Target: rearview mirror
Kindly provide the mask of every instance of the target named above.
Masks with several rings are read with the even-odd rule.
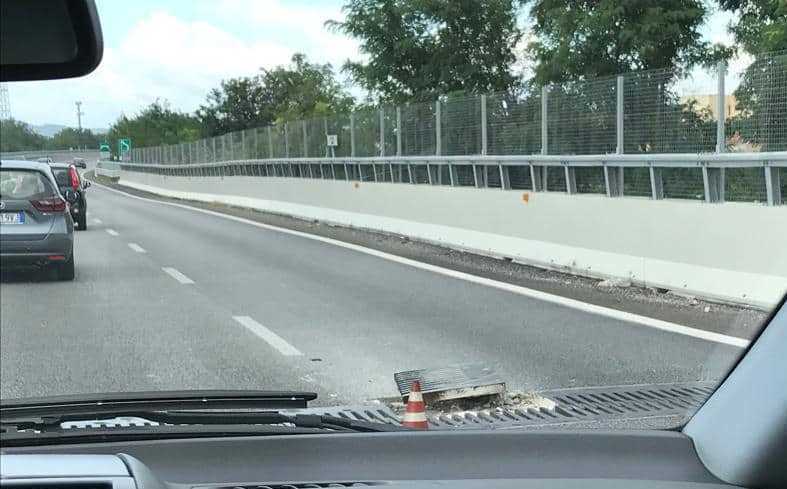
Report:
[[[46,80],[81,76],[92,72],[100,63],[103,53],[103,38],[94,0],[1,0],[0,5],[0,81]]]

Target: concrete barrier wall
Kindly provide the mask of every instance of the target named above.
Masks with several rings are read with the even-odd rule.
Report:
[[[119,183],[167,196],[235,205],[404,235],[457,248],[511,258],[521,262],[592,277],[629,279],[638,284],[663,288],[704,297],[771,308],[787,290],[787,207],[771,207],[755,204],[708,204],[696,202],[546,193],[418,185],[248,177],[174,177],[122,171]]]

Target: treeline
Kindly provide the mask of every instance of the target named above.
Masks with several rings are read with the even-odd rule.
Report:
[[[518,109],[530,120],[539,106],[540,86],[553,85],[553,101],[560,101],[555,117],[561,134],[582,136],[565,139],[564,152],[579,152],[578,143],[587,138],[601,150],[608,150],[594,134],[609,136],[614,124],[615,85],[608,80],[616,74],[633,73],[626,82],[627,112],[632,117],[645,108],[659,117],[628,129],[627,151],[713,150],[715,129],[709,112],[680,97],[674,84],[696,66],[710,67],[735,55],[737,50],[705,42],[700,32],[714,5],[704,0],[489,0],[479,1],[430,0],[346,0],[344,21],[328,21],[325,27],[358,40],[365,62],[345,62],[340,71],[367,94],[358,102],[338,80],[331,65],[309,62],[303,54],[295,54],[290,64],[245,77],[225,80],[207,94],[204,104],[192,114],[170,109],[165,101],[157,101],[132,117],[123,117],[110,127],[109,141],[129,136],[137,147],[184,142],[285,121],[335,115],[376,104],[395,105],[461,98],[462,94],[500,93],[500,105],[490,108],[496,118],[511,118]],[[783,111],[787,56],[771,56],[752,63],[735,93],[740,111],[732,123],[740,138],[757,142],[764,149],[787,149],[787,137],[778,128],[787,126],[787,112]],[[753,54],[787,49],[787,11],[773,0],[717,0],[719,8],[735,13],[736,22],[729,27],[740,49]],[[523,34],[518,17],[525,6],[531,15],[533,39],[522,52],[518,51]],[[524,78],[517,64],[522,58],[533,61],[533,76]],[[774,142],[768,139],[774,133],[782,139]]]
[[[0,151],[5,152],[73,149],[85,147],[97,150],[99,142],[104,139],[105,135],[95,133],[88,129],[63,128],[51,137],[44,136],[34,131],[28,124],[12,119],[0,121]]]

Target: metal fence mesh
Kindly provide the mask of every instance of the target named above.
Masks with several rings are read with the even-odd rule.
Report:
[[[727,78],[740,77],[739,83],[733,94],[734,99],[725,104],[726,110],[725,132],[728,151],[787,151],[787,50],[779,53],[758,56],[739,74],[730,74]]]
[[[616,152],[616,77],[597,80],[564,84],[551,87],[549,91],[547,116],[548,122],[548,154],[601,154]]]
[[[546,116],[547,154],[558,155],[616,153],[618,149],[618,104],[622,103],[622,151],[627,154],[656,153],[709,153],[718,150],[749,153],[787,151],[787,50],[752,57],[747,64],[734,63],[724,76],[725,94],[723,101],[718,94],[720,67],[692,73],[693,79],[673,70],[655,70],[630,73],[620,76],[549,86],[545,101],[539,88],[529,88],[520,93],[493,93],[485,96],[456,93],[440,97],[440,101],[412,103],[398,107],[365,107],[352,113],[322,116],[300,121],[277,122],[267,127],[246,129],[196,141],[133,149],[133,160],[158,166],[300,157],[469,156],[482,154],[482,99],[486,107],[486,155],[530,155],[542,153],[542,119]],[[412,164],[395,160],[389,163],[281,164],[228,165],[202,170],[165,169],[166,174],[213,175],[287,176],[498,188],[533,189],[530,165],[506,165],[502,178],[499,165],[467,161]],[[623,168],[623,195],[700,200],[706,198],[702,169],[653,164],[654,179],[648,166]],[[724,200],[747,202],[785,202],[785,170],[776,171],[775,193],[766,192],[766,171],[761,167],[725,167],[722,181],[718,170],[712,167],[714,185],[724,181]],[[535,162],[539,187],[555,192],[602,193],[607,192],[603,167],[569,166],[568,183],[564,166],[546,166]],[[330,148],[326,135],[337,135],[337,145]],[[720,118],[724,124],[724,141],[718,134]]]
[[[493,155],[523,155],[539,153],[541,149],[541,99],[540,94],[536,95],[516,96],[504,93],[496,93],[487,97],[487,120],[488,144],[487,153]]]
[[[355,111],[355,121],[354,125],[355,131],[355,144],[357,157],[368,157],[380,155],[379,140],[379,110],[372,108]]]
[[[704,188],[703,177],[701,168],[660,168],[663,185],[663,190],[664,198],[671,198],[700,200],[704,200]]]
[[[606,193],[606,189],[603,168],[601,167],[577,167],[573,169],[577,193]]]
[[[481,107],[480,96],[451,96],[441,104],[441,155],[475,155],[481,153],[481,131],[480,127],[481,115]]]
[[[508,177],[511,190],[512,189],[532,189],[532,180],[529,166],[508,166]]]
[[[624,152],[629,153],[647,152],[654,153],[690,153],[711,152],[715,150],[716,138],[716,117],[713,111],[713,93],[698,93],[691,89],[692,85],[682,82],[674,70],[653,70],[624,75]]]
[[[401,107],[401,121],[402,155],[409,156],[415,156],[434,155],[436,150],[436,136],[435,103],[418,103],[416,104],[411,104]]]

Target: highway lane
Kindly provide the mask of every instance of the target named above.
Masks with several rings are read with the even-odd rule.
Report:
[[[321,404],[349,403],[395,395],[394,371],[479,361],[494,366],[513,390],[531,390],[581,386],[707,380],[721,377],[740,350],[736,347],[622,321],[423,270],[348,249],[194,211],[128,197],[94,186],[89,194],[89,229],[76,235],[77,280],[73,283],[48,282],[38,274],[5,274],[0,289],[2,304],[0,319],[0,394],[2,398],[102,391],[211,388],[303,389],[318,391]]]

